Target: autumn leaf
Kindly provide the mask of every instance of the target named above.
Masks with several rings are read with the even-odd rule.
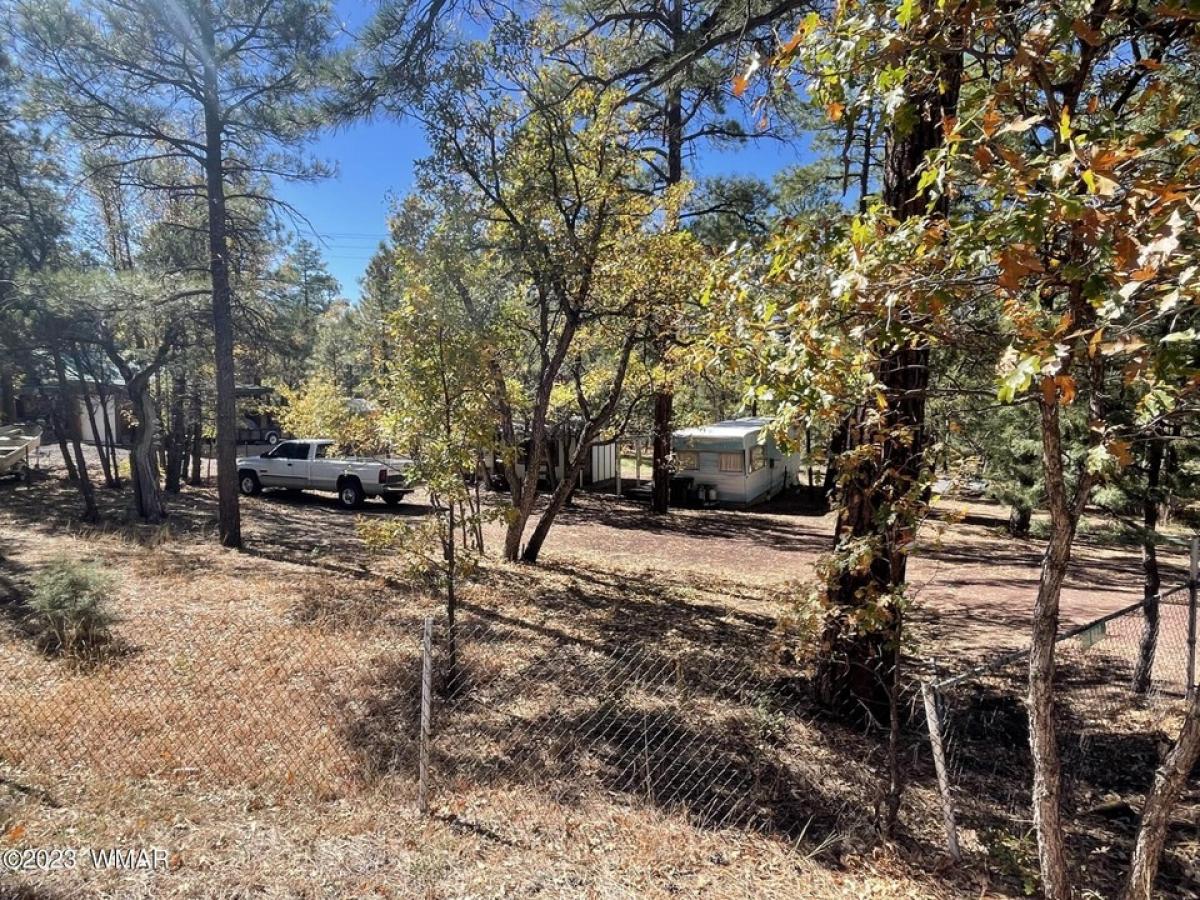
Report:
[[[1103,37],[1101,33],[1086,23],[1082,18],[1076,17],[1072,23],[1072,28],[1077,36],[1091,46],[1098,46],[1103,42]]]
[[[1107,448],[1111,456],[1115,458],[1120,466],[1126,467],[1132,464],[1133,460],[1129,441],[1118,439],[1112,439],[1107,444]]]
[[[1064,405],[1070,405],[1073,401],[1076,395],[1076,383],[1073,377],[1066,375],[1058,375],[1054,377],[1054,383],[1057,390],[1060,402]]]
[[[990,138],[996,133],[1001,121],[1001,114],[993,107],[988,107],[983,114],[981,125],[981,129],[985,137]]]
[[[826,105],[825,109],[828,117],[831,121],[836,122],[840,121],[843,115],[846,106],[843,103],[832,101]]]
[[[999,283],[1002,287],[1014,292],[1020,289],[1024,278],[1031,273],[1040,273],[1045,271],[1044,266],[1030,247],[1022,244],[1014,244],[1000,252],[998,261],[1001,272]]]
[[[759,57],[756,53],[752,58],[745,73],[733,79],[733,85],[732,89],[735,96],[740,97],[745,93],[754,75],[762,65]]]
[[[1016,120],[1005,125],[998,133],[999,135],[1010,133],[1024,133],[1042,122],[1043,117],[1039,115],[1035,115]]]

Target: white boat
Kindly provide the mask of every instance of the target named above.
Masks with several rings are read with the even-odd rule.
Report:
[[[36,425],[15,425],[0,427],[0,476],[22,472],[27,466],[30,458],[41,444],[42,428]]]

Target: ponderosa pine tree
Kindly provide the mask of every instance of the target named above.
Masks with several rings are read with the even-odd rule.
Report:
[[[236,470],[236,414],[231,245],[239,224],[230,211],[231,203],[278,204],[263,188],[263,177],[300,179],[320,176],[322,169],[297,154],[319,123],[312,114],[328,83],[332,24],[329,6],[313,0],[181,0],[173,2],[99,0],[40,2],[16,2],[20,18],[19,43],[23,57],[40,75],[41,99],[49,114],[62,118],[85,145],[102,148],[131,180],[148,161],[173,161],[191,173],[190,191],[204,200],[216,375],[216,433],[220,541],[228,547],[241,545]],[[144,178],[140,186],[151,191],[163,186]]]

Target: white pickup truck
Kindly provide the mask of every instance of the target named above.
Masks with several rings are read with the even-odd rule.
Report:
[[[360,506],[366,497],[381,497],[390,505],[397,505],[412,489],[406,485],[404,472],[411,463],[406,459],[339,458],[332,455],[333,441],[326,439],[284,440],[257,457],[242,457],[237,460],[240,491],[247,495],[259,494],[263,488],[305,489],[336,492],[343,507],[352,508]]]

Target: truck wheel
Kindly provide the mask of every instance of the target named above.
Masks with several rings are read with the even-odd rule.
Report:
[[[263,489],[256,473],[252,471],[243,470],[239,475],[239,485],[241,493],[248,496],[258,495]]]
[[[346,479],[339,484],[338,491],[339,501],[344,508],[349,509],[354,509],[359,507],[363,502],[365,495],[360,483],[357,479]]]
[[[271,431],[266,434],[265,439],[266,443],[271,446],[275,446],[280,440],[280,436],[276,431]]]

